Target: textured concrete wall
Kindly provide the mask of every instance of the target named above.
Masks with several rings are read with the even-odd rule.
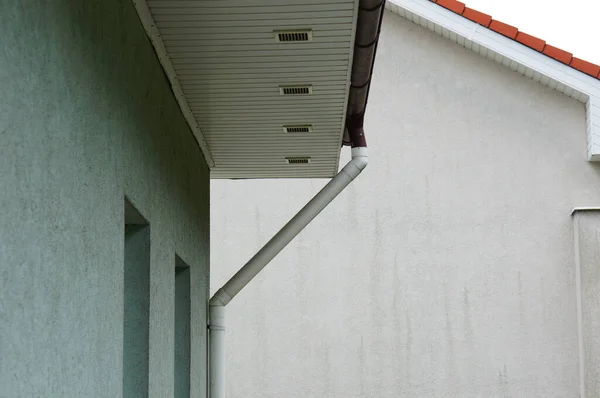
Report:
[[[48,1],[0,1],[0,213],[0,397],[118,397],[122,396],[123,360],[123,315],[124,199],[126,195],[151,225],[149,393],[151,397],[174,396],[174,270],[176,253],[190,266],[192,306],[192,397],[202,397],[205,391],[205,322],[209,258],[208,169],[175,100],[130,0]]]
[[[579,278],[580,282],[579,307],[581,336],[580,340],[581,364],[581,382],[586,394],[581,397],[591,398],[600,396],[600,338],[599,334],[600,324],[600,212],[596,211],[575,213],[575,240],[577,253]]]
[[[287,248],[228,306],[228,386],[231,397],[577,397],[579,388],[572,206],[600,204],[600,169],[586,161],[585,106],[395,16],[386,15],[367,114],[366,130],[370,148],[370,164],[364,173]],[[212,289],[218,288],[312,196],[326,181],[212,181]],[[342,163],[349,159],[345,149]]]

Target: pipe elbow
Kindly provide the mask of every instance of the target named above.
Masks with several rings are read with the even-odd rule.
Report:
[[[368,154],[367,147],[356,147],[352,149],[352,162],[357,169],[361,172],[367,167],[368,163]]]
[[[216,292],[210,300],[209,302],[209,306],[212,307],[223,307],[227,305],[231,300],[232,299],[230,295],[222,288]]]

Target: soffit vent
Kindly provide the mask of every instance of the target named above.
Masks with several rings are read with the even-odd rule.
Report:
[[[288,43],[303,42],[308,42],[312,41],[312,30],[294,30],[292,31],[274,31],[276,42]]]
[[[312,125],[286,125],[288,126],[283,126],[283,131],[286,133],[305,133],[312,132]]]
[[[307,164],[311,163],[311,158],[309,157],[286,157],[286,163],[289,164]]]
[[[312,86],[310,85],[300,85],[296,86],[279,86],[281,95],[308,95],[312,94]]]

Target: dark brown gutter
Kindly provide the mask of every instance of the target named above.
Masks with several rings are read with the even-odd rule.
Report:
[[[356,28],[350,90],[347,107],[346,124],[346,130],[342,142],[344,146],[363,147],[367,146],[363,128],[364,118],[377,47],[385,6],[385,0],[360,0],[359,5],[358,19]]]

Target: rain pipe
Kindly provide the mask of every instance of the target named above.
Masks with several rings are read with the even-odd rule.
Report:
[[[343,141],[343,145],[350,145],[352,158],[340,172],[333,178],[277,233],[232,277],[214,294],[209,303],[209,398],[226,398],[225,358],[225,331],[226,327],[225,306],[328,205],[361,173],[368,163],[367,145],[363,129],[364,116],[376,50],[386,0],[360,0],[355,40],[350,89],[346,115],[346,127]]]

